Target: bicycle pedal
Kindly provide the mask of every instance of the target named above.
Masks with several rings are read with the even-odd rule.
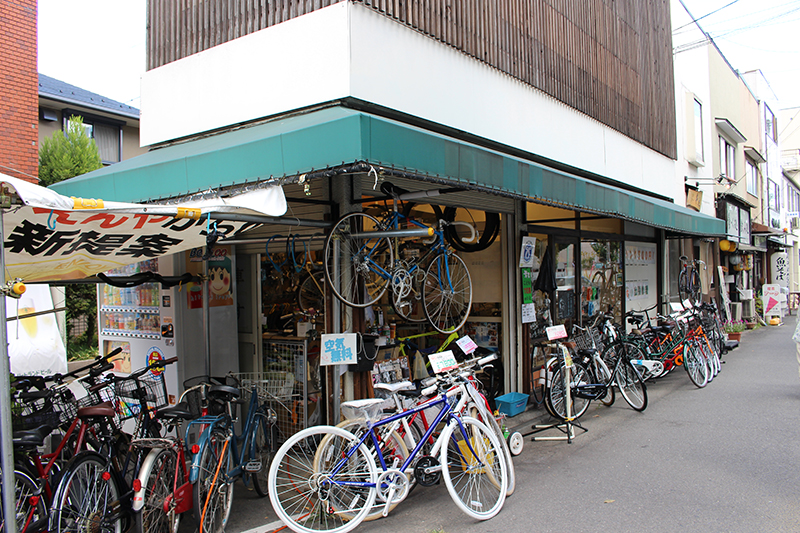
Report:
[[[261,461],[257,460],[251,460],[244,465],[244,470],[249,473],[256,473],[261,471],[262,465]]]

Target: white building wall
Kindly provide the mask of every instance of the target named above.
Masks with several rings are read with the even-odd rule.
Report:
[[[155,144],[349,96],[384,106],[660,194],[672,197],[675,188],[664,176],[674,176],[674,162],[535,89],[453,49],[362,6],[345,1],[218,46],[147,72],[142,79],[141,120],[142,145]]]

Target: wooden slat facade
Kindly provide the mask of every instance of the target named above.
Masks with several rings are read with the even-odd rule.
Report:
[[[635,140],[669,157],[676,158],[676,125],[671,44],[670,8],[668,0],[148,0],[148,70],[244,35],[342,1],[357,2],[477,59],[538,89]]]

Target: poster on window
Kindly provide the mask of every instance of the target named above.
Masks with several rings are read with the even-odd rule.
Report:
[[[630,310],[637,311],[646,309],[656,304],[657,298],[657,259],[658,249],[655,243],[640,243],[625,243],[625,291],[626,307]]]
[[[16,375],[49,375],[67,372],[67,354],[53,313],[38,314],[44,311],[53,310],[54,306],[48,285],[27,285],[27,291],[18,299],[6,297],[8,353],[11,372]]]
[[[187,271],[195,276],[203,275],[204,261],[208,261],[208,285],[209,307],[216,307],[233,305],[231,282],[232,267],[231,262],[231,246],[215,246],[209,254],[206,247],[195,248],[187,252]],[[201,309],[203,305],[203,298],[202,283],[190,282],[187,286],[187,300],[189,309]]]

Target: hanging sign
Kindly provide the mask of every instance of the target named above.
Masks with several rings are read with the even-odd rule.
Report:
[[[522,242],[519,267],[524,268],[522,267],[532,268],[534,265],[534,254],[536,239],[535,237],[522,236]]]
[[[771,263],[772,267],[771,271],[772,275],[772,282],[782,287],[788,287],[789,277],[789,269],[788,254],[784,252],[777,252],[772,254],[771,259]]]
[[[342,333],[340,334],[322,334],[321,339],[320,364],[325,366],[341,364],[342,365],[353,364],[357,364],[356,337],[356,333]]]

